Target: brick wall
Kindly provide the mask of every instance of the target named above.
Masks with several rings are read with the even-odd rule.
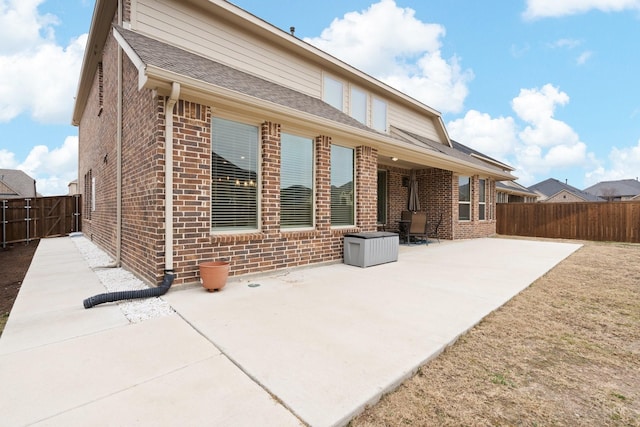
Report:
[[[452,229],[453,239],[464,239],[488,237],[496,234],[495,207],[495,180],[487,179],[488,187],[486,193],[486,219],[481,221],[479,218],[478,201],[479,203],[479,181],[480,177],[476,175],[471,177],[471,221],[458,221],[458,208],[459,184],[458,175],[452,175],[452,185],[453,189],[452,193],[451,206],[453,214],[453,225]]]
[[[376,230],[376,222],[378,153],[376,149],[366,146],[355,147],[356,227],[331,229],[331,136],[319,135],[315,139],[315,226],[311,231],[280,230],[280,123],[264,122],[261,126],[261,196],[260,231],[248,234],[210,235],[211,189],[210,188],[212,107],[180,99],[175,106],[173,113],[174,130],[173,167],[174,191],[174,269],[177,274],[175,285],[199,281],[198,266],[200,262],[224,259],[231,261],[231,276],[338,260],[342,258],[344,233]],[[164,223],[165,113],[166,98],[150,90],[138,90],[136,69],[124,54],[123,66],[122,191],[122,264],[150,284],[160,283],[165,267]],[[79,175],[82,179],[89,170],[96,179],[96,210],[82,223],[85,234],[113,256],[116,249],[116,147],[117,45],[110,36],[103,51],[102,78],[97,74],[80,124]],[[471,222],[457,222],[457,177],[450,171],[427,168],[417,172],[422,208],[427,211],[429,221],[435,224],[441,213],[444,219],[438,236],[443,239],[487,236],[495,233],[495,221],[477,221],[477,209]],[[388,173],[388,228],[393,229],[407,205],[408,188],[402,185],[403,178],[409,176],[411,170],[386,166]],[[495,196],[495,183],[490,182],[491,198]]]

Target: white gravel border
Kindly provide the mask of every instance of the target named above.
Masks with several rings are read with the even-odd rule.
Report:
[[[149,288],[145,283],[136,277],[130,272],[122,268],[108,267],[114,264],[114,260],[81,233],[72,233],[70,237],[90,267],[95,273],[108,292],[146,289]],[[132,323],[137,323],[154,318],[172,315],[176,313],[171,306],[160,297],[129,300],[124,300],[117,303],[126,318]]]

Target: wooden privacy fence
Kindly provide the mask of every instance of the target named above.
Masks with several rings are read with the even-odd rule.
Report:
[[[627,201],[623,202],[586,202],[564,203],[505,203],[497,204],[496,215],[497,223],[496,230],[498,234],[538,237],[576,239],[581,240],[628,242],[633,243],[640,243],[640,201]]]
[[[4,249],[8,243],[25,242],[45,237],[68,235],[72,232],[81,231],[81,206],[80,194],[71,196],[61,196],[0,200],[0,218],[1,222],[0,233],[0,241]]]

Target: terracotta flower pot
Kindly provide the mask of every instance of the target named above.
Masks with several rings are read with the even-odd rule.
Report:
[[[222,289],[226,284],[229,272],[229,262],[225,261],[213,261],[211,262],[206,262],[199,264],[200,277],[202,286],[210,292]]]

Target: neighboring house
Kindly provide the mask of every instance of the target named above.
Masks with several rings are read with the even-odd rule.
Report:
[[[74,195],[79,194],[78,184],[78,180],[77,179],[72,181],[68,183],[68,195]]]
[[[415,171],[421,208],[433,224],[442,216],[438,237],[444,240],[495,235],[496,182],[513,179],[511,168],[450,140],[440,113],[284,31],[223,0],[125,0],[121,2],[98,0],[94,11],[73,114],[73,124],[79,126],[79,187],[84,200],[83,232],[147,282],[159,283],[164,271],[175,271],[177,284],[196,282],[199,262],[228,258],[232,276],[341,259],[344,233],[376,230],[380,224],[395,230],[409,199],[408,177]]]
[[[36,181],[24,172],[20,170],[8,169],[0,169],[0,199],[29,198],[37,197],[38,195],[36,191]]]
[[[631,200],[640,196],[640,181],[637,179],[628,179],[612,181],[603,181],[587,188],[584,191],[608,201],[614,201]]]
[[[500,181],[496,183],[496,203],[532,203],[536,202],[539,196],[538,194],[521,185],[515,181]]]
[[[567,184],[552,178],[550,178],[527,188],[539,195],[538,201],[541,202],[551,203],[566,202],[580,202],[603,201],[603,199],[593,195]]]

